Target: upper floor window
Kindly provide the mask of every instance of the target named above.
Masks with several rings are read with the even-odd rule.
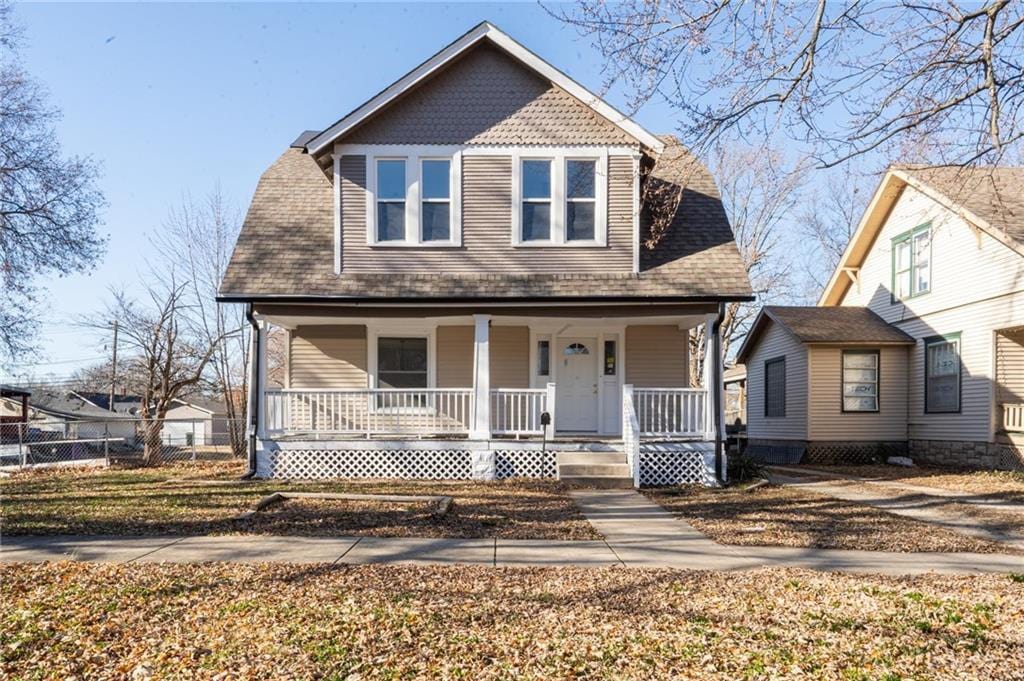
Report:
[[[929,223],[899,235],[892,240],[893,255],[892,274],[893,300],[901,300],[923,294],[930,290],[931,276],[931,227]]]
[[[607,159],[603,154],[592,158],[569,155],[571,150],[557,150],[550,155],[543,157],[518,156],[514,162],[513,175],[514,197],[513,244],[520,246],[602,246],[606,244],[607,199]]]
[[[443,155],[430,155],[439,152],[437,148],[397,148],[395,154],[376,156],[367,154],[367,177],[368,203],[367,208],[368,238],[370,245],[391,246],[458,246],[461,242],[461,231],[459,223],[459,154],[445,151]]]

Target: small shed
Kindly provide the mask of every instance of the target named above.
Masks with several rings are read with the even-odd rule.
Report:
[[[914,339],[865,307],[800,307],[766,306],[759,313],[736,358],[746,366],[748,454],[769,463],[824,462],[865,462],[907,453],[907,404],[909,348],[915,345]]]

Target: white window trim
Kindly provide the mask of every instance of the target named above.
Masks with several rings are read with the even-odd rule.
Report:
[[[371,389],[379,389],[378,380],[379,373],[378,360],[378,343],[380,337],[395,338],[424,338],[427,342],[427,390],[436,388],[436,325],[423,327],[395,326],[385,323],[379,326],[367,326],[367,350],[368,384]],[[370,405],[370,412],[382,414],[428,414],[433,412],[433,403],[416,408],[379,407],[374,399]]]
[[[371,247],[388,248],[445,248],[462,247],[461,195],[462,149],[458,147],[447,147],[427,145],[406,147],[398,146],[382,146],[350,148],[340,145],[338,154],[343,155],[364,155],[366,164],[366,185],[367,197],[366,210],[367,242]],[[450,239],[442,241],[424,241],[420,222],[422,170],[424,160],[449,160],[451,164],[449,200],[450,204]],[[377,162],[383,160],[404,160],[406,164],[406,178],[405,239],[401,241],[380,241],[377,237]]]
[[[534,248],[556,247],[569,248],[605,247],[607,243],[608,185],[608,148],[588,149],[576,148],[533,149],[520,148],[512,151],[512,222],[511,227],[512,243],[513,247]],[[522,166],[524,160],[551,160],[551,238],[547,240],[533,240],[527,241],[522,239]],[[566,237],[567,197],[566,165],[568,160],[580,160],[595,161],[595,238],[591,240],[568,241]]]

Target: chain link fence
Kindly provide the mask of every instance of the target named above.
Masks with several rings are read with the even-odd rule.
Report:
[[[213,418],[205,419],[159,420],[147,421],[137,418],[113,418],[105,420],[36,420],[25,423],[5,421],[0,426],[0,468],[8,470],[29,467],[105,463],[142,463],[148,459],[150,463],[165,463],[185,461],[222,461],[246,457],[246,423],[244,419]]]

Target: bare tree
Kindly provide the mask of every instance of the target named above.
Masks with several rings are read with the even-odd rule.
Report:
[[[815,192],[806,200],[799,219],[804,234],[811,246],[804,259],[804,272],[807,278],[806,299],[813,301],[817,299],[838,264],[871,196],[872,176],[856,171],[852,166],[843,166],[838,173],[830,176],[821,190]]]
[[[186,305],[182,307],[180,321],[183,329],[197,345],[212,347],[213,353],[208,366],[213,392],[217,398],[224,401],[230,443],[234,452],[239,455],[245,451],[245,418],[248,393],[248,377],[246,369],[249,352],[246,329],[247,325],[243,306],[218,304],[215,298],[240,229],[240,216],[238,211],[228,206],[218,185],[203,201],[196,201],[186,195],[179,206],[172,210],[152,241],[163,262],[164,279],[179,277],[186,282],[181,292]]]
[[[174,401],[200,385],[204,374],[218,347],[229,334],[205,342],[183,331],[183,320],[188,314],[186,295],[188,283],[180,284],[171,279],[167,284],[147,287],[144,304],[132,299],[123,291],[113,291],[113,299],[108,305],[106,317],[119,319],[127,363],[132,366],[131,371],[142,377],[144,383],[141,387],[141,413],[144,447],[143,462],[149,466],[158,462],[162,441],[163,422]]]
[[[801,192],[807,173],[807,164],[787,162],[780,151],[733,146],[716,149],[712,170],[718,182],[723,203],[733,229],[742,262],[759,303],[727,303],[721,328],[723,356],[728,357],[747,332],[760,303],[787,300],[793,293],[793,263],[786,248],[785,236],[787,224],[800,200]],[[703,375],[704,330],[700,328],[690,336],[690,367],[691,383],[697,385]]]
[[[946,0],[937,3],[912,0],[850,0],[832,3],[797,0],[629,0],[619,3],[583,0],[567,10],[564,5],[550,11],[594,40],[606,60],[606,86],[624,85],[634,110],[652,98],[665,100],[682,114],[681,133],[684,141],[700,155],[723,137],[768,139],[777,131],[804,145],[820,166],[833,166],[878,149],[891,155],[925,154],[931,162],[949,164],[994,163],[1024,139],[1024,63],[1024,3],[1008,0]]]
[[[0,0],[0,358],[11,359],[31,349],[37,334],[38,278],[45,275],[64,275],[92,268],[103,252],[105,241],[96,232],[104,199],[97,185],[97,165],[88,158],[64,157],[57,141],[55,123],[60,117],[59,111],[47,104],[44,91],[24,70],[17,56],[22,31],[13,22],[11,2]]]

